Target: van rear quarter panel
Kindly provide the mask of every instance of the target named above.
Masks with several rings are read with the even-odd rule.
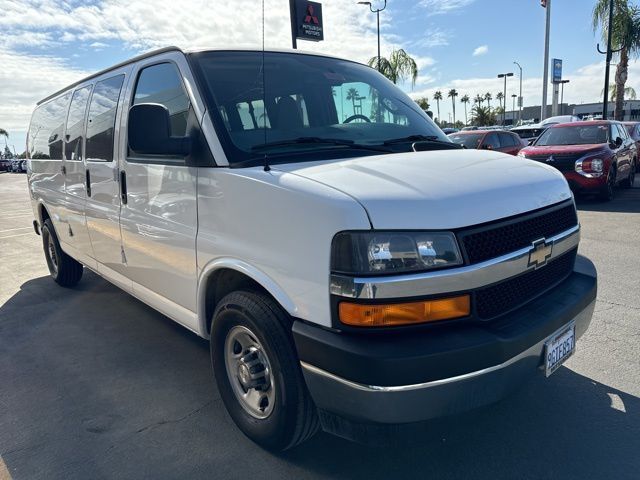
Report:
[[[64,219],[64,205],[67,200],[65,195],[64,186],[64,176],[61,169],[63,164],[61,160],[41,159],[29,159],[28,180],[34,213],[35,218],[40,222],[42,219],[39,211],[40,205],[44,205],[51,219],[57,233],[62,231],[66,225],[66,219]]]
[[[202,285],[206,285],[206,278],[219,267],[230,267],[248,274],[270,292],[290,315],[324,326],[331,326],[329,286],[331,240],[337,232],[345,230],[370,230],[370,224],[365,211],[360,204],[345,194],[316,182],[293,174],[255,167],[242,169],[212,168],[199,168],[198,189],[198,206],[199,228],[197,242],[198,266],[201,287],[199,293],[202,301]],[[200,308],[200,323],[205,326],[204,309]]]

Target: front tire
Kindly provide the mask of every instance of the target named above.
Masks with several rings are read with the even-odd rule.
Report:
[[[280,451],[291,448],[305,441],[315,434],[319,425],[316,409],[306,387],[290,333],[291,319],[267,294],[239,291],[228,294],[220,301],[214,313],[210,344],[213,369],[220,394],[228,412],[236,424],[245,435],[258,444],[268,449]]]
[[[599,194],[599,199],[605,201],[609,201],[613,200],[615,192],[616,178],[616,172],[615,167],[611,166],[608,173],[607,178],[606,185],[602,189]]]
[[[45,219],[42,229],[42,236],[45,258],[51,275],[58,284],[65,287],[74,287],[80,280],[83,273],[83,266],[75,260],[62,251],[52,223],[50,219]]]

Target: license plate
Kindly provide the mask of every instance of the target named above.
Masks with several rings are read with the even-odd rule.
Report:
[[[568,327],[545,342],[545,372],[547,377],[556,371],[575,351],[575,325],[572,324]]]

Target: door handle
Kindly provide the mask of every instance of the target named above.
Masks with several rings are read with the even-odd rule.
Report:
[[[86,188],[87,196],[90,197],[91,197],[91,183],[90,172],[88,168],[86,171]]]
[[[62,164],[60,169],[62,174],[65,175],[66,175],[66,167],[67,166],[63,165]]]
[[[122,204],[127,204],[127,190],[126,177],[126,173],[123,169],[120,172],[120,182],[121,200]]]

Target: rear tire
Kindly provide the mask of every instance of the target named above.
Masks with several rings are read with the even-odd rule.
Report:
[[[622,182],[622,186],[625,188],[632,188],[634,184],[637,167],[637,161],[638,160],[634,159],[631,165],[630,171],[628,177]]]
[[[219,302],[214,313],[210,344],[213,369],[220,394],[228,412],[241,431],[253,441],[265,448],[278,451],[289,449],[312,437],[320,427],[317,412],[304,381],[291,334],[291,320],[275,301],[263,293],[239,291],[228,294]]]
[[[42,229],[42,236],[45,258],[51,275],[58,284],[65,287],[74,287],[80,280],[83,273],[83,266],[75,260],[62,251],[52,223],[50,219],[45,219]]]

